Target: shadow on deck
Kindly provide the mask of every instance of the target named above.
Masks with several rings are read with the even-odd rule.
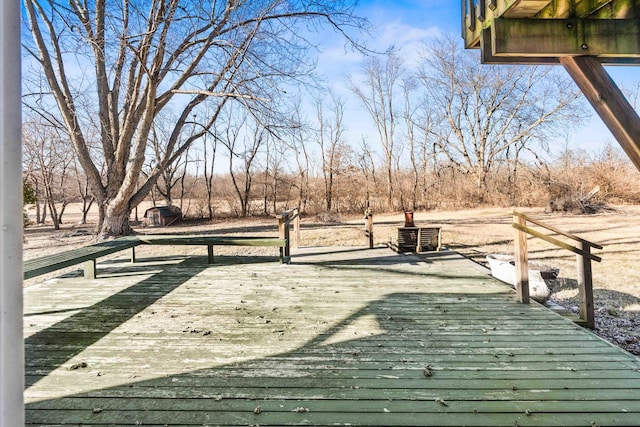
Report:
[[[91,282],[77,277],[46,282],[25,290],[25,319],[27,363],[26,418],[29,425],[178,425],[265,426],[269,425],[454,426],[543,426],[640,425],[640,361],[537,304],[526,306],[517,303],[513,292],[470,261],[450,252],[400,256],[385,249],[368,250],[315,248],[297,251],[292,265],[284,266],[257,258],[239,266],[230,257],[211,267],[202,259],[150,260],[135,268],[121,261],[112,265],[112,275]]]

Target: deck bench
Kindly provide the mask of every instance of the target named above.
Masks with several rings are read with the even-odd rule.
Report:
[[[208,252],[208,264],[214,264],[214,257],[213,246],[241,246],[264,247],[278,247],[280,263],[289,262],[289,259],[285,259],[287,243],[286,239],[267,237],[245,236],[222,236],[200,235],[146,235],[137,237],[142,244],[155,245],[188,245],[207,246]]]
[[[126,237],[98,243],[70,250],[25,261],[23,267],[23,276],[25,280],[83,263],[84,277],[90,279],[96,279],[96,259],[101,257],[128,249],[132,250],[131,261],[135,263],[135,247],[141,245],[197,245],[208,246],[208,264],[214,264],[214,258],[213,247],[222,245],[233,246],[278,247],[280,263],[289,262],[286,249],[288,240],[279,238],[247,236],[180,235],[179,235],[141,235],[137,236]]]
[[[126,249],[133,248],[142,243],[135,237],[126,237],[102,242],[70,250],[25,261],[23,265],[23,276],[25,280],[79,264],[83,264],[84,273],[84,277],[90,279],[95,279],[96,275],[96,262],[97,258],[112,254]]]

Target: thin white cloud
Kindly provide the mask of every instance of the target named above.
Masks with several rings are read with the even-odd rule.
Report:
[[[321,49],[318,57],[320,61],[339,61],[342,63],[358,63],[363,60],[363,56],[360,52],[354,51],[350,51],[344,47],[344,44],[340,45],[336,45]]]
[[[378,30],[378,35],[375,39],[375,44],[370,44],[369,48],[375,51],[383,52],[392,47],[397,50],[399,56],[405,60],[405,64],[409,67],[413,66],[424,42],[441,35],[442,31],[439,27],[433,26],[424,28],[412,26],[397,20],[384,23]],[[357,71],[364,57],[360,52],[345,49],[344,40],[336,38],[335,44],[326,44],[320,50],[318,57],[318,71],[333,77],[337,72],[341,75],[353,73]]]
[[[419,28],[398,21],[386,23],[382,28],[380,40],[380,45],[394,45],[397,47],[401,47],[406,45],[424,41],[424,40],[432,38],[441,34],[441,30],[437,26],[433,26],[426,28]]]
[[[381,33],[380,42],[388,47],[392,46],[396,48],[399,56],[405,60],[405,64],[409,67],[414,66],[424,42],[442,35],[442,30],[437,26],[426,27],[426,28],[412,26],[401,22],[396,21],[387,23],[382,29]]]

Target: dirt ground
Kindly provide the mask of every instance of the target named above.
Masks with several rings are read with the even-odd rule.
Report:
[[[604,338],[636,355],[640,355],[640,266],[637,255],[640,250],[640,206],[621,206],[610,212],[593,215],[569,215],[551,214],[540,208],[524,209],[520,211],[557,228],[605,247],[593,252],[602,258],[602,263],[593,263],[593,274],[596,316],[596,332]],[[444,245],[484,265],[486,254],[513,254],[514,230],[511,226],[511,216],[508,208],[492,208],[443,212],[415,212],[414,219],[418,226],[441,226]],[[67,223],[57,232],[49,226],[30,226],[25,231],[24,258],[29,259],[91,243],[94,239],[91,225],[78,225],[79,214],[71,207],[65,217]],[[301,246],[365,246],[367,242],[363,233],[364,222],[362,217],[314,217],[303,218],[301,222]],[[542,240],[533,238],[528,241],[530,259],[560,269],[558,284],[553,291],[551,300],[577,313],[578,307],[575,255],[568,251],[556,248]],[[276,220],[271,218],[250,218],[246,219],[217,219],[213,221],[185,222],[166,228],[154,228],[134,227],[138,233],[190,233],[213,232],[221,234],[275,236],[277,232]],[[397,227],[402,226],[405,216],[401,213],[379,215],[374,214],[374,238],[376,246],[385,244],[395,238]],[[163,256],[162,251],[170,251],[171,255],[202,254],[203,248],[193,247],[169,248],[155,246],[140,248],[139,256],[144,256],[144,251]],[[258,255],[265,251],[273,252],[273,248],[222,247],[216,252],[222,255]],[[25,286],[45,280],[45,276],[26,281]]]

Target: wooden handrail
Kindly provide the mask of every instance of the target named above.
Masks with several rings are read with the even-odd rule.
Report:
[[[595,321],[591,261],[601,262],[601,258],[590,253],[591,248],[604,249],[601,245],[586,240],[529,217],[523,213],[512,211],[513,219],[512,227],[516,230],[515,244],[516,280],[515,286],[521,302],[529,304],[529,284],[528,269],[527,234],[541,239],[554,245],[575,253],[577,257],[577,264],[580,306],[580,317],[588,328],[595,329]],[[530,228],[526,226],[527,221],[578,242],[580,247],[576,247],[557,239]]]
[[[552,237],[539,232],[528,227],[525,227],[515,223],[511,226],[516,229],[524,232],[540,239],[546,241],[559,247],[570,251],[576,254],[584,256],[597,262],[601,262],[601,257],[599,257],[583,250],[570,245]]]
[[[286,211],[281,212],[281,213],[273,215],[278,219],[290,218],[288,217],[290,217],[292,213],[298,211],[298,208],[293,208]]]
[[[589,241],[569,233],[563,231],[543,222],[530,217],[523,213],[515,211],[510,211],[512,215],[520,217],[539,226],[576,241],[587,244],[592,247],[599,249],[603,249],[603,246]]]

